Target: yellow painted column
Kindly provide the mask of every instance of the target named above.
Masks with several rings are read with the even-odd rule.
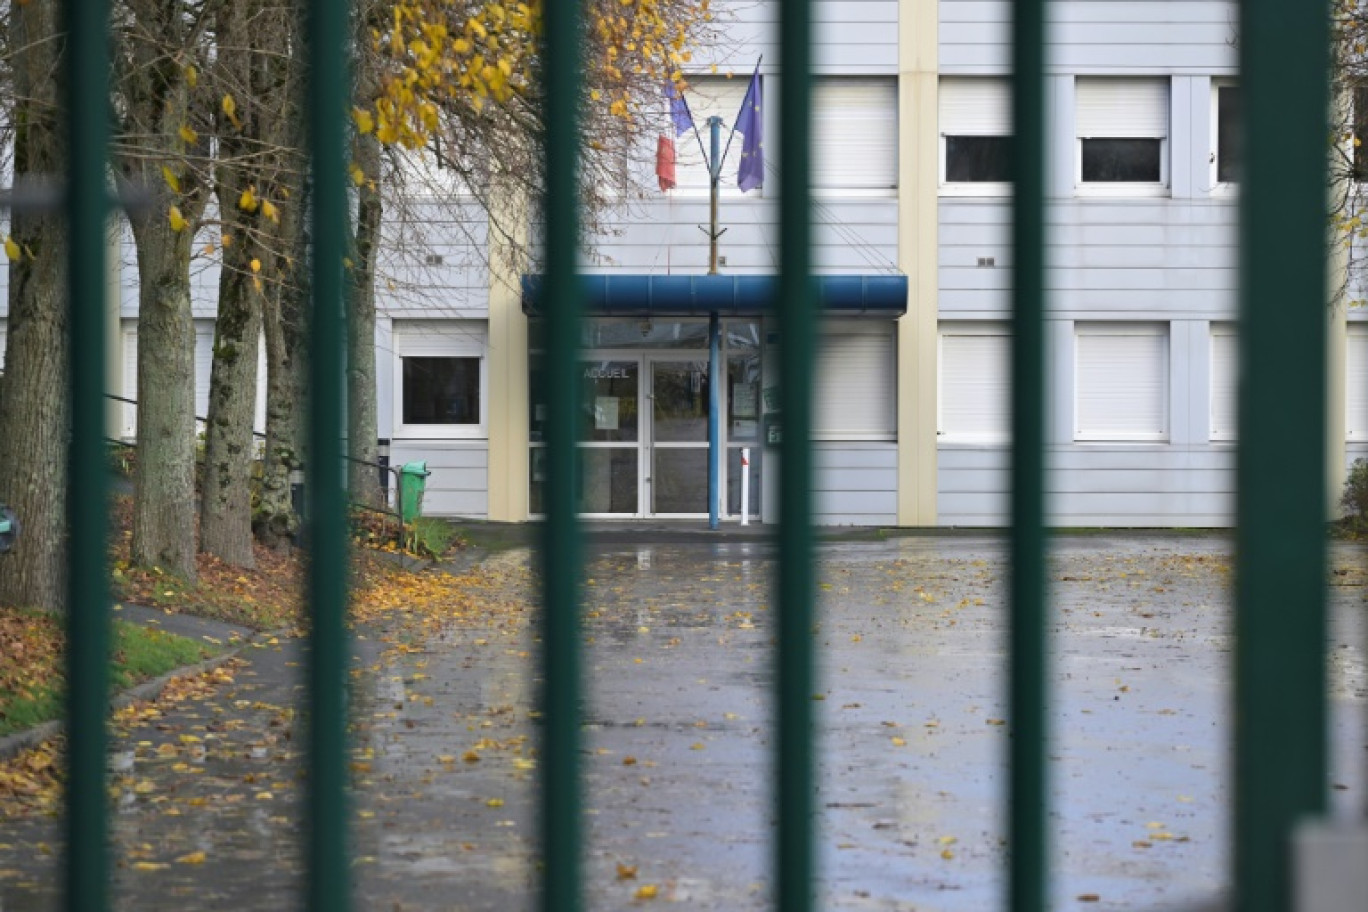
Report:
[[[936,433],[937,391],[938,255],[938,0],[901,0],[899,16],[899,242],[899,268],[909,276],[908,313],[898,322],[898,523],[902,526],[927,526],[936,524],[937,462]]]
[[[488,518],[493,521],[519,522],[528,520],[529,455],[528,394],[529,372],[527,319],[522,311],[520,279],[525,256],[527,233],[527,208],[521,195],[507,186],[493,195],[487,245],[489,267],[488,436]]]

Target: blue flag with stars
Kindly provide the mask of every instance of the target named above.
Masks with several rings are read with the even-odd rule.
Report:
[[[764,157],[762,137],[762,78],[758,71],[752,77],[734,128],[736,132],[742,133],[744,137],[738,175],[738,186],[743,192],[762,187],[764,175]]]

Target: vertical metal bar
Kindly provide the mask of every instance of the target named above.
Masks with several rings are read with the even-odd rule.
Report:
[[[69,131],[66,215],[69,223],[70,407],[72,430],[68,463],[69,554],[67,635],[68,739],[66,907],[73,912],[99,912],[107,907],[108,882],[105,774],[107,691],[110,616],[106,561],[108,518],[104,431],[105,252],[108,206],[105,178],[108,128],[106,107],[90,100],[108,98],[108,0],[68,0],[65,10],[67,34],[65,102]]]
[[[709,465],[708,477],[709,527],[714,530],[719,527],[721,458],[722,454],[721,427],[721,413],[724,401],[723,396],[727,380],[722,367],[720,319],[718,313],[711,313],[709,324],[709,401],[708,405]]]
[[[777,903],[784,912],[806,912],[813,908],[814,834],[813,694],[815,677],[813,639],[815,588],[811,493],[812,366],[815,362],[817,302],[811,277],[810,150],[811,116],[811,0],[782,3],[779,28],[781,65],[786,76],[780,102],[780,274],[777,307],[779,312],[782,437],[780,447],[779,620],[777,668],[778,728],[776,767],[778,771]]]
[[[1049,857],[1046,822],[1047,670],[1044,505],[1044,75],[1044,0],[1019,0],[1014,4],[1013,99],[1014,136],[1012,414],[1011,510],[1012,514],[1010,589],[1011,619],[1009,673],[1009,715],[1013,729],[1010,742],[1009,885],[1010,908],[1016,912],[1039,912],[1046,907]]]
[[[544,866],[539,907],[546,912],[577,912],[582,905],[580,790],[580,555],[577,513],[578,465],[576,449],[583,388],[579,352],[582,293],[577,274],[578,228],[578,174],[581,0],[558,0],[544,4],[544,88],[546,108],[545,164],[547,185],[545,243],[545,264],[548,409],[547,436],[546,519],[543,530],[542,634],[543,638],[541,845]]]
[[[1292,908],[1290,835],[1298,820],[1323,812],[1326,803],[1325,532],[1326,273],[1329,8],[1327,2],[1286,3],[1281,0],[1246,0],[1242,8],[1240,52],[1245,108],[1245,163],[1240,225],[1241,273],[1237,568],[1236,669],[1235,906],[1245,912],[1267,912]]]
[[[310,311],[310,391],[308,531],[311,620],[309,675],[309,753],[307,907],[320,912],[343,912],[350,907],[350,866],[347,850],[346,754],[347,654],[344,618],[346,604],[347,554],[342,438],[346,284],[342,276],[349,215],[345,187],[345,129],[349,77],[346,55],[348,0],[310,0],[307,8],[306,53],[309,66],[307,89],[308,131],[312,170],[312,299]]]

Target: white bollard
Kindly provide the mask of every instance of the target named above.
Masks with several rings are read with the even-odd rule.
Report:
[[[741,516],[740,525],[745,526],[749,524],[749,477],[750,473],[749,448],[742,448],[741,453]]]

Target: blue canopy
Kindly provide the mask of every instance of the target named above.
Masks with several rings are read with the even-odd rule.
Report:
[[[587,314],[599,316],[700,316],[716,313],[723,315],[760,315],[767,311],[777,294],[778,278],[773,275],[670,275],[648,274],[593,274],[580,276]],[[901,274],[876,275],[815,275],[823,310],[841,315],[897,318],[907,310],[908,278]],[[540,315],[541,275],[527,275],[522,278],[522,304],[525,314]]]

